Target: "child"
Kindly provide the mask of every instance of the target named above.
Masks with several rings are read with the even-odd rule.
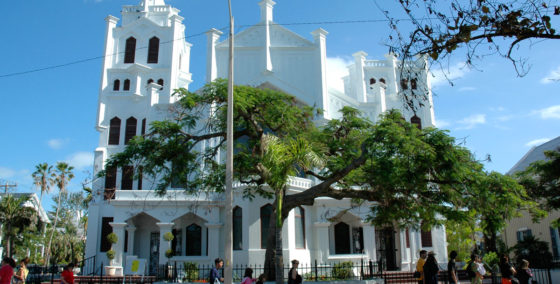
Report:
[[[250,268],[246,268],[245,270],[244,277],[241,283],[242,284],[252,284],[253,281],[255,281],[252,277],[253,270]]]
[[[62,273],[61,274],[61,282],[64,284],[74,284],[74,275],[73,273],[74,265],[73,263],[69,263],[64,269]]]
[[[257,282],[255,283],[258,284],[264,284],[266,282],[266,278],[265,274],[261,274],[258,278]]]

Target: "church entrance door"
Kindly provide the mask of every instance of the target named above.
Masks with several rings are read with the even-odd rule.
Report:
[[[381,264],[384,270],[393,271],[400,269],[397,265],[397,257],[396,253],[397,251],[395,243],[395,232],[393,228],[387,227],[376,231],[376,240],[379,259],[378,260],[378,264]]]
[[[156,275],[159,263],[160,232],[152,232],[150,236],[150,250],[149,263],[149,267],[150,275]]]

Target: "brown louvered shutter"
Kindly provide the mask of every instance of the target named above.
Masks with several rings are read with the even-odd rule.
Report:
[[[125,137],[125,144],[128,144],[129,140],[136,136],[137,120],[133,117],[131,117],[126,120]]]
[[[133,182],[133,178],[134,170],[133,166],[124,166],[122,170],[121,189],[122,190],[132,190]]]
[[[103,217],[102,220],[102,225],[101,234],[100,239],[101,237],[100,251],[102,252],[106,252],[111,249],[111,244],[107,239],[107,235],[108,235],[113,232],[112,227],[109,223],[113,222],[113,217]]]

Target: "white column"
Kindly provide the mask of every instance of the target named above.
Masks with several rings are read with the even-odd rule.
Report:
[[[107,85],[107,68],[112,66],[111,62],[116,62],[115,58],[113,58],[114,48],[113,31],[115,28],[119,19],[110,15],[105,18],[106,23],[105,46],[104,55],[101,78],[99,93],[98,105],[97,120],[96,126],[100,127],[104,119],[104,112],[102,112],[101,103],[101,94],[103,90]]]
[[[359,51],[353,54],[355,64],[355,71],[357,76],[355,82],[353,82],[357,93],[357,97],[356,99],[360,102],[367,102],[367,95],[365,86],[364,69],[365,59],[368,54],[363,51]]]
[[[376,254],[375,233],[375,228],[369,223],[364,223],[363,226],[363,231],[364,237],[363,235],[364,243],[364,251],[369,259],[375,261],[376,259]]]
[[[217,77],[216,51],[215,45],[220,37],[223,33],[216,29],[213,28],[207,32],[206,31],[207,37],[207,51],[206,74],[206,82],[210,82],[216,79]]]
[[[210,259],[214,259],[218,257],[219,257],[219,249],[220,245],[219,244],[223,241],[220,237],[220,228],[224,225],[220,223],[206,223],[205,225],[208,229],[208,243],[206,244],[208,248],[208,256]]]
[[[316,252],[316,256],[315,256],[319,263],[326,262],[328,259],[330,247],[329,244],[329,233],[328,229],[331,223],[327,222],[315,222],[314,225],[316,229],[316,241],[315,239],[316,246],[315,248]]]
[[[134,235],[136,228],[135,226],[129,225],[128,225],[126,229],[128,233],[128,240],[127,255],[134,255]]]
[[[123,260],[124,246],[124,230],[127,223],[120,223],[110,222],[112,223],[108,223],[112,226],[113,230],[113,234],[114,232],[116,234],[118,238],[117,243],[113,244],[111,249],[115,251],[115,258],[113,261],[113,265],[118,266],[122,266],[123,263],[122,258]]]
[[[321,96],[318,101],[322,103],[323,115],[327,119],[331,118],[329,111],[329,99],[327,87],[327,83],[326,48],[326,35],[329,33],[323,29],[319,28],[311,33],[314,39],[314,43],[318,49],[316,54],[317,54],[319,64],[320,68],[320,86],[317,87],[321,88],[318,90]]]
[[[412,271],[414,271],[417,258],[417,253],[418,251],[416,241],[416,237],[412,228],[409,228],[409,233],[410,253],[410,259],[411,267]]]
[[[167,262],[167,258],[165,254],[167,249],[171,248],[170,242],[169,242],[164,239],[164,235],[169,232],[171,232],[172,228],[174,225],[174,223],[159,223],[159,222],[155,224],[160,228],[160,233],[159,254],[159,264],[161,265],[166,263]]]

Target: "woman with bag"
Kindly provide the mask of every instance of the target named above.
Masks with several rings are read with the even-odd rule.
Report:
[[[27,264],[28,264],[30,260],[27,257],[21,260],[20,261],[20,266],[17,272],[14,276],[15,282],[17,284],[25,284],[26,279],[29,272],[29,271],[27,268]]]
[[[515,275],[516,271],[513,266],[509,261],[509,257],[505,254],[502,254],[501,258],[500,259],[500,264],[499,266],[501,274],[502,280],[501,284],[512,284],[513,275]]]

